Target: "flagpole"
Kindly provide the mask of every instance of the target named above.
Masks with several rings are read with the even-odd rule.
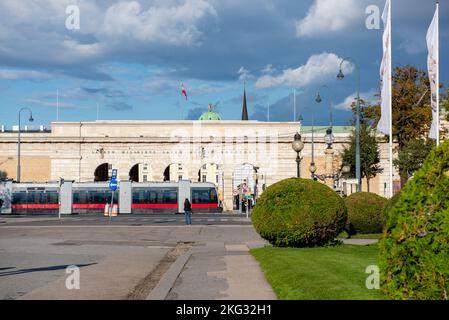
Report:
[[[439,0],[436,1],[437,19],[437,24],[436,28],[437,30],[437,43],[436,58],[437,62],[436,71],[436,101],[437,107],[436,105],[437,110],[436,129],[437,130],[436,135],[436,145],[439,146],[440,142],[440,108],[439,101],[440,103],[439,88]]]
[[[296,89],[294,89],[294,98],[293,96],[294,100],[294,117],[293,122],[297,121],[296,120]]]
[[[394,196],[393,177],[393,119],[392,98],[393,100],[392,93],[392,39],[391,41],[392,35],[392,24],[391,17],[392,5],[391,0],[389,11],[389,18],[388,16],[390,26],[389,47],[389,73],[390,71],[389,78],[389,93],[390,99],[389,103],[390,115],[390,119],[389,142],[389,156],[390,174],[389,178],[390,186],[390,198]]]
[[[56,107],[57,111],[57,116],[56,120],[59,121],[59,89],[57,89],[57,109]]]
[[[268,101],[267,106],[267,120],[269,123],[270,119],[270,104]]]
[[[182,100],[181,102],[182,98],[181,100],[182,96],[182,91],[181,92],[179,95],[179,99],[180,115],[180,120],[182,120]],[[181,91],[182,89],[182,83],[180,89],[181,87]]]

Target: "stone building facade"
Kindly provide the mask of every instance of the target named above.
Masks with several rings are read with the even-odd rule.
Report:
[[[295,133],[301,133],[305,146],[301,154],[301,177],[311,178],[309,167],[312,160],[311,130],[296,122],[220,121],[207,121],[107,121],[85,122],[54,122],[50,132],[22,132],[21,155],[21,181],[56,181],[61,178],[83,182],[108,179],[112,168],[118,169],[118,178],[122,180],[141,180],[143,167],[148,181],[174,180],[177,176],[194,181],[210,180],[217,185],[225,210],[233,210],[233,199],[238,185],[248,182],[252,194],[260,195],[266,187],[280,180],[296,176],[296,154],[292,149],[292,143]],[[335,138],[331,155],[326,154],[327,145],[324,140],[324,132],[319,128],[314,129],[314,161],[318,167],[317,174],[322,175],[336,172],[340,165],[340,155],[344,147],[348,142],[351,128],[334,127]],[[9,178],[16,179],[17,157],[17,132],[2,132],[0,136],[0,170],[5,171]],[[370,190],[381,195],[388,195],[388,169],[371,181]],[[380,144],[382,167],[388,168],[388,144]],[[167,174],[167,168],[178,168],[176,174]],[[332,185],[333,181],[327,180],[327,184]],[[138,169],[139,174],[135,174],[136,165]]]

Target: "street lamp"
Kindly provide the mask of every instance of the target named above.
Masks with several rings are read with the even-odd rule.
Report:
[[[316,180],[315,175],[315,174],[317,170],[317,168],[313,160],[310,165],[309,170],[311,174],[312,179],[315,180]]]
[[[21,178],[20,171],[21,167],[20,166],[20,158],[21,154],[20,150],[21,144],[21,112],[25,110],[28,110],[30,115],[29,120],[29,122],[33,122],[34,120],[33,118],[31,109],[27,107],[24,107],[19,110],[18,119],[18,156],[17,175],[17,182],[20,182],[20,176]]]
[[[345,164],[342,168],[342,173],[344,174],[348,174],[350,171],[350,166],[346,165]]]
[[[320,92],[322,88],[326,88],[329,92],[329,107],[330,123],[330,127],[332,127],[333,119],[332,107],[333,105],[333,93],[331,89],[326,85],[322,85],[318,90],[315,101],[318,103],[320,103],[322,102],[322,98]]]
[[[294,137],[294,139],[292,143],[292,148],[297,154],[296,162],[297,164],[297,178],[300,178],[300,163],[302,159],[301,158],[299,155],[299,153],[303,150],[304,146],[304,143],[301,138],[301,135],[297,132]]]
[[[361,169],[360,146],[360,71],[359,67],[352,58],[344,58],[340,63],[340,69],[336,79],[342,80],[345,77],[342,70],[342,66],[343,62],[351,62],[355,65],[357,73],[357,93],[356,116],[356,172],[357,188],[357,192],[361,192]]]
[[[329,127],[326,131],[325,139],[325,143],[329,146],[326,148],[331,149],[332,149],[332,145],[335,139],[333,134],[332,131],[332,127]]]

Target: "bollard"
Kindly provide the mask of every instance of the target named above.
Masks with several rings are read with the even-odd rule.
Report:
[[[104,212],[104,216],[109,216],[109,207],[110,209],[109,203],[106,203],[105,205]]]
[[[115,217],[118,215],[118,205],[116,204],[114,204],[112,208],[112,216]]]

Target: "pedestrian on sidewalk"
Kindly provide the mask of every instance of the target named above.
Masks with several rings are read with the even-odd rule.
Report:
[[[191,205],[190,201],[186,198],[184,204],[184,209],[185,219],[186,225],[191,225],[192,223],[191,215],[192,215]]]

